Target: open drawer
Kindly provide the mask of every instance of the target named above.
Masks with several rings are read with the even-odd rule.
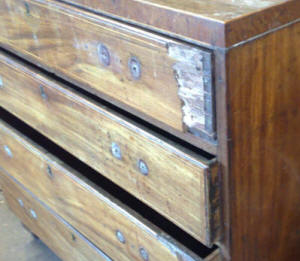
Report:
[[[108,194],[100,188],[80,174],[70,168],[40,147],[36,145],[28,139],[5,124],[1,122],[0,129],[0,140],[1,144],[0,157],[0,164],[2,171],[6,176],[10,175],[20,183],[41,201],[48,206],[56,213],[114,260],[160,260],[164,261],[181,260],[204,260],[199,257],[174,240],[151,223],[140,216],[134,211],[130,209]],[[217,253],[213,253],[213,258],[218,258]]]
[[[185,139],[214,154],[216,153],[215,140],[216,133],[215,128],[214,105],[212,82],[212,56],[209,51],[186,44],[120,23],[62,3],[58,1],[38,0],[5,0],[0,2],[0,45],[10,50],[75,84],[159,126],[172,133]]]
[[[93,260],[106,261],[112,261],[112,259],[96,247],[85,237],[43,203],[39,201],[36,197],[21,184],[3,170],[0,170],[0,183],[2,184],[4,196],[9,207],[21,221],[28,230],[40,239],[58,256],[65,261],[89,261]]]
[[[203,243],[209,246],[217,240],[219,235],[219,189],[217,165],[214,158],[208,159],[184,148],[122,116],[97,102],[92,101],[83,95],[55,81],[29,66],[23,64],[19,61],[0,53],[0,75],[2,79],[2,86],[0,90],[0,105],[85,163],[166,217]]]

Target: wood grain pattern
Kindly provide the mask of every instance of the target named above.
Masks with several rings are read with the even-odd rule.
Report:
[[[300,23],[298,23],[247,44],[231,50],[227,55],[227,74],[229,113],[229,135],[228,139],[230,148],[230,177],[231,243],[231,250],[232,260],[254,261],[299,260],[300,256],[300,192],[299,188],[300,182],[300,145],[299,141],[300,125],[300,54],[299,50],[300,42]]]
[[[219,250],[215,250],[214,252],[207,257],[206,256],[205,261],[221,261],[223,260]]]
[[[206,91],[206,81],[210,86],[212,74],[210,53],[190,46],[106,19],[54,1],[40,0],[6,0],[0,2],[0,45],[13,50],[28,59],[93,93],[167,130],[172,130],[174,134],[188,140],[192,139],[199,146],[212,152],[216,141],[209,142],[198,137],[193,137],[190,127],[205,135],[208,131],[213,138],[214,132],[213,128],[214,124],[212,109],[214,100],[210,99],[210,107],[205,104],[205,97],[212,97],[212,92]],[[182,94],[179,98],[179,83],[181,88],[191,89],[193,95],[199,97],[197,116],[201,119],[197,124],[187,124],[186,117],[192,118],[194,112],[183,110],[182,105]],[[137,72],[141,72],[137,80],[131,75],[130,63]],[[177,64],[181,65],[180,78],[188,78],[188,81],[177,80],[179,73],[174,67],[178,68]],[[183,54],[173,56],[174,51],[170,53],[170,46]],[[204,61],[207,55],[209,63]],[[140,69],[136,68],[140,63]]]
[[[201,258],[194,255],[159,229],[142,218],[85,178],[71,169],[42,149],[35,145],[26,138],[17,133],[8,126],[1,124],[1,143],[0,166],[35,195],[92,242],[106,253],[114,260],[140,260],[140,249],[144,248],[147,252],[149,256],[149,260],[202,260]],[[118,230],[124,235],[125,243],[120,242],[116,236]],[[9,147],[10,153],[7,152]]]
[[[0,91],[0,105],[20,118],[71,153],[132,194],[174,222],[189,233],[206,244],[211,244],[216,238],[209,239],[212,233],[212,227],[219,227],[210,223],[211,217],[215,216],[214,212],[218,212],[218,206],[207,213],[206,209],[210,200],[215,201],[209,197],[205,186],[207,178],[212,175],[217,175],[217,169],[211,174],[211,167],[215,164],[214,160],[210,161],[188,152],[177,146],[167,142],[118,116],[102,106],[94,103],[70,90],[6,56],[0,54],[0,69],[3,80],[3,87]],[[145,161],[149,170],[149,175],[142,175],[138,167],[139,160]],[[111,151],[113,142],[117,144],[121,151],[121,159],[114,157]]]
[[[229,130],[228,121],[228,112],[229,106],[227,98],[227,80],[226,75],[227,71],[226,64],[226,50],[219,49],[214,53],[216,62],[215,70],[216,80],[216,101],[217,109],[216,107],[217,115],[217,129],[219,142],[217,159],[219,164],[220,188],[220,195],[221,215],[222,239],[217,243],[225,260],[230,260],[230,246],[231,242],[230,233],[231,229],[230,224],[230,199],[229,201],[231,190],[230,192],[229,153],[229,141],[228,128]]]
[[[11,210],[15,213],[25,226],[37,236],[58,256],[63,260],[68,261],[89,261],[93,260],[106,261],[112,261],[109,257],[93,245],[82,235],[63,220],[47,207],[39,202],[19,184],[16,183],[12,178],[7,176],[4,172],[0,171],[1,178],[3,185],[3,192],[7,203]],[[30,211],[33,210],[37,217],[38,218],[33,218]],[[24,205],[20,206],[20,201]]]
[[[190,39],[192,41],[196,41],[213,46],[224,47],[228,47],[270,30],[299,18],[300,4],[298,0],[202,0],[188,0],[184,1],[170,0],[119,0],[115,1],[107,0],[65,0],[63,1],[87,8],[97,12],[115,17],[150,29],[159,31],[180,38]]]

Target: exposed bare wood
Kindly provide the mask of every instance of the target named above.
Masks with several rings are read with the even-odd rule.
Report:
[[[207,197],[204,187],[206,174],[215,163],[214,160],[209,161],[196,155],[183,150],[178,145],[167,143],[143,129],[110,112],[107,108],[91,102],[84,97],[76,93],[4,55],[0,55],[0,68],[3,80],[4,86],[0,91],[0,105],[13,113],[67,150],[111,180],[170,219],[189,233],[206,244],[210,244],[206,236],[209,222],[205,210]],[[145,163],[148,170],[146,175],[141,172],[140,162]],[[120,150],[118,158],[112,151]]]
[[[214,139],[207,141],[204,136],[198,135],[194,137],[194,132],[184,128],[181,99],[178,95],[178,86],[173,69],[174,65],[189,63],[193,73],[198,78],[189,77],[189,87],[194,93],[201,88],[203,81],[208,81],[207,86],[211,84],[211,62],[209,51],[196,49],[203,59],[195,60],[200,57],[183,55],[175,56],[169,55],[168,46],[176,44],[178,50],[186,54],[194,49],[185,44],[109,20],[54,1],[34,0],[5,0],[0,2],[0,46],[10,49],[29,60],[87,90],[135,114],[212,153],[216,152]],[[213,138],[213,113],[207,113],[210,107],[206,103],[213,103],[210,93],[206,91],[204,99],[209,99],[198,104],[198,114],[206,120],[202,123],[197,125],[197,133],[209,133]]]
[[[176,44],[168,44],[168,52],[170,56],[177,60],[173,67],[179,89],[178,94],[183,103],[182,107],[183,115],[183,123],[188,131],[197,136],[207,137],[212,140],[215,140],[214,103],[212,85],[212,58],[210,52],[204,52],[196,48],[186,47],[180,46]]]

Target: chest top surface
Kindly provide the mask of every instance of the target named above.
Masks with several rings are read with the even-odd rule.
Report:
[[[97,0],[65,0],[64,2],[71,3],[94,11],[99,13],[108,15],[149,29],[168,34],[175,37],[206,45],[209,47],[230,47],[273,29],[277,28],[300,18],[300,0],[187,0],[183,1],[175,0],[105,0],[101,1]]]

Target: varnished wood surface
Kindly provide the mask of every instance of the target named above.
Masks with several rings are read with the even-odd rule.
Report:
[[[15,182],[12,177],[10,177],[2,171],[0,171],[0,178],[3,185],[3,192],[7,203],[10,208],[26,227],[43,241],[58,256],[63,260],[68,261],[68,260],[85,261],[97,260],[102,261],[112,261],[109,257],[93,245],[84,237],[47,207],[39,202],[20,185]],[[32,217],[31,210],[36,216],[36,218]]]
[[[216,62],[215,70],[216,78],[216,103],[217,109],[216,109],[218,118],[217,121],[218,122],[217,127],[219,136],[218,157],[217,155],[219,166],[220,185],[221,203],[220,201],[221,209],[221,226],[223,231],[222,235],[224,235],[218,244],[221,250],[224,260],[230,260],[230,215],[230,202],[229,197],[230,191],[229,180],[230,182],[229,171],[229,163],[228,124],[228,111],[229,105],[227,99],[227,92],[226,71],[226,51],[220,49],[214,53]]]
[[[144,248],[147,252],[149,256],[149,260],[203,260],[190,252],[159,229],[142,218],[133,211],[122,204],[82,176],[71,169],[42,149],[31,143],[28,139],[19,135],[11,128],[1,123],[1,143],[0,166],[22,184],[60,216],[102,250],[114,260],[140,260],[140,249]],[[115,234],[119,231],[123,234],[125,242],[120,242]]]
[[[221,261],[223,260],[221,255],[220,254],[219,250],[216,250],[206,258],[205,261]]]
[[[183,108],[183,101],[180,95],[179,85],[187,78],[185,82],[189,84],[183,94],[189,101],[198,95],[197,106],[200,112],[195,114],[200,118],[198,126],[205,133],[205,125],[211,121],[214,126],[213,119],[205,120],[207,103],[205,103],[205,96],[209,97],[209,93],[203,86],[205,81],[210,82],[213,74],[205,71],[202,52],[196,48],[131,27],[54,1],[36,0],[5,0],[0,2],[0,45],[11,50],[96,95],[101,97],[170,132],[212,153],[216,151],[215,141],[210,142],[205,139],[192,135],[186,122],[185,117],[193,118],[187,121],[192,121],[197,117],[189,116],[190,111],[196,111],[196,107],[187,110]],[[137,80],[132,76],[129,64],[131,59],[137,59],[140,64],[140,76]],[[101,46],[110,53],[105,55],[110,57],[107,64],[103,63]],[[174,68],[181,68],[179,72]]]
[[[0,191],[0,227],[1,232],[0,243],[0,260],[25,261],[42,261],[61,261],[61,259],[52,251],[40,240],[35,239],[30,232],[28,232],[19,219],[9,208],[5,201],[3,191]],[[1,182],[1,175],[0,177],[0,184]]]
[[[17,116],[77,157],[123,188],[131,193],[174,222],[196,238],[209,245],[215,238],[210,236],[219,233],[212,228],[218,227],[218,193],[213,197],[208,195],[210,187],[216,187],[218,183],[217,178],[213,178],[213,183],[208,183],[212,176],[218,175],[214,160],[210,161],[184,150],[177,145],[166,142],[137,126],[123,119],[102,106],[96,104],[70,90],[6,56],[0,54],[0,70],[3,81],[3,86],[0,90],[0,102],[1,106]],[[138,168],[139,159],[145,162],[148,168],[148,175],[143,175]],[[112,155],[112,143],[117,144],[121,151],[121,160]],[[219,188],[215,188],[216,193]],[[211,219],[216,221],[211,223]]]
[[[298,0],[202,0],[188,0],[184,1],[172,0],[122,0],[114,1],[106,0],[102,1],[94,0],[64,0],[64,1],[108,15],[148,28],[166,33],[180,38],[187,37],[187,39],[194,40],[213,46],[224,47],[229,47],[240,42],[292,21],[300,17],[300,4]]]
[[[227,67],[228,101],[230,107],[228,120],[230,153],[230,187],[228,188],[230,197],[231,235],[231,255],[233,261],[257,261],[300,260],[300,188],[300,145],[299,141],[300,125],[300,22],[289,27],[245,45],[234,49],[229,52],[227,58]]]

